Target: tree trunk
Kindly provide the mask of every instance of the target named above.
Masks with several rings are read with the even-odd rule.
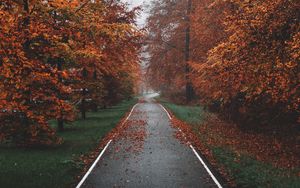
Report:
[[[82,93],[81,109],[82,119],[84,119],[85,121],[86,117],[86,103],[85,98],[86,94],[86,90],[84,87]]]
[[[29,4],[28,0],[23,0],[23,6],[24,12],[25,10],[28,14],[29,12]]]
[[[25,27],[29,26],[30,22],[29,13],[30,12],[29,7],[29,1],[27,0],[23,0],[23,8],[24,10],[27,14],[26,18],[25,18],[23,23]]]
[[[58,128],[59,133],[60,132],[64,131],[64,123],[63,119],[59,119],[57,120]]]
[[[82,105],[81,109],[82,119],[86,120],[84,119],[86,119],[86,114],[85,105],[85,101],[84,98],[82,101]]]
[[[81,109],[82,119],[84,119],[85,121],[86,117],[86,100],[87,88],[82,88],[82,94]],[[88,77],[88,72],[85,67],[84,69],[83,67],[82,74],[82,78],[84,79]]]
[[[190,59],[190,31],[191,33],[190,24],[190,15],[192,7],[192,0],[188,0],[188,4],[187,11],[186,20],[187,24],[186,29],[186,33],[185,50],[185,65],[186,83],[186,101],[187,103],[191,102],[194,96],[194,92],[193,87],[190,80],[189,76],[190,72],[190,67],[188,63],[189,63]]]
[[[64,129],[64,125],[63,114],[63,110],[61,106],[60,109],[60,118],[57,119],[58,125],[58,131],[63,131]],[[57,67],[58,71],[62,71],[62,60],[58,58],[57,61]],[[58,78],[61,83],[63,79],[62,78],[59,74],[58,77]],[[61,99],[62,98],[61,94],[59,94],[59,98]]]

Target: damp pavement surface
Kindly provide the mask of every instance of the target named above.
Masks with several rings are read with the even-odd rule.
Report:
[[[109,188],[126,187],[133,188],[137,187],[146,188],[170,188],[217,187],[211,178],[193,152],[190,147],[181,143],[176,139],[174,135],[176,131],[172,126],[167,114],[161,106],[153,101],[151,95],[148,95],[143,102],[139,103],[134,109],[128,121],[128,125],[127,130],[111,143],[98,163],[81,187],[84,188]]]

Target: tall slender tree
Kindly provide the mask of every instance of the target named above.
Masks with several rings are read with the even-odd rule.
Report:
[[[186,89],[186,102],[189,103],[193,99],[194,93],[192,83],[190,79],[190,76],[191,70],[189,62],[190,60],[190,51],[191,27],[191,19],[190,19],[192,7],[192,0],[188,0],[187,3],[186,23],[186,27],[185,50],[185,63]]]

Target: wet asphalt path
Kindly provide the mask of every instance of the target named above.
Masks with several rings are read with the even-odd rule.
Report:
[[[150,98],[146,98],[146,102],[137,105],[129,119],[132,125],[129,126],[126,131],[129,134],[133,132],[144,135],[143,139],[136,140],[126,135],[113,141],[107,149],[101,159],[86,180],[82,187],[87,188],[92,188],[129,187],[155,187],[170,188],[211,187],[216,187],[213,181],[193,152],[189,147],[180,143],[174,136],[175,130],[171,127],[169,118],[161,106],[153,102]]]

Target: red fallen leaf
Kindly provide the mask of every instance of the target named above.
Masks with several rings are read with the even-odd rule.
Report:
[[[297,153],[299,150],[298,146],[293,142],[286,139],[279,139],[272,136],[262,134],[242,132],[236,125],[226,123],[220,120],[216,117],[210,117],[207,122],[200,126],[198,130],[200,134],[204,134],[207,135],[206,141],[211,145],[218,146],[224,146],[229,147],[233,150],[240,153],[246,153],[251,156],[261,161],[264,161],[272,164],[278,167],[295,168],[300,165],[300,160]]]
[[[261,134],[258,134],[242,132],[236,125],[226,123],[214,116],[208,118],[206,122],[194,129],[189,125],[173,116],[172,124],[177,130],[174,135],[178,139],[185,144],[189,144],[189,141],[196,148],[209,160],[211,164],[219,170],[222,175],[226,178],[230,185],[234,185],[232,178],[228,174],[223,166],[215,161],[210,150],[205,146],[223,147],[229,147],[237,154],[236,162],[239,162],[239,156],[242,154],[250,155],[258,160],[270,163],[277,167],[289,168],[294,169],[300,166],[299,151],[299,146],[292,141],[275,139],[274,137]],[[207,145],[204,145],[197,135],[198,134],[205,135],[203,142]]]
[[[147,101],[143,99],[139,99],[139,103],[147,103]]]
[[[120,151],[120,147],[116,147],[115,149],[115,153],[116,151],[117,153]]]
[[[183,144],[189,145],[192,144],[195,148],[201,152],[214,168],[218,170],[222,176],[226,179],[228,185],[232,187],[235,187],[236,185],[233,179],[225,169],[224,166],[219,164],[215,159],[211,151],[201,142],[199,138],[195,133],[191,126],[184,122],[178,119],[169,112],[172,117],[171,125],[176,129],[174,136]]]

